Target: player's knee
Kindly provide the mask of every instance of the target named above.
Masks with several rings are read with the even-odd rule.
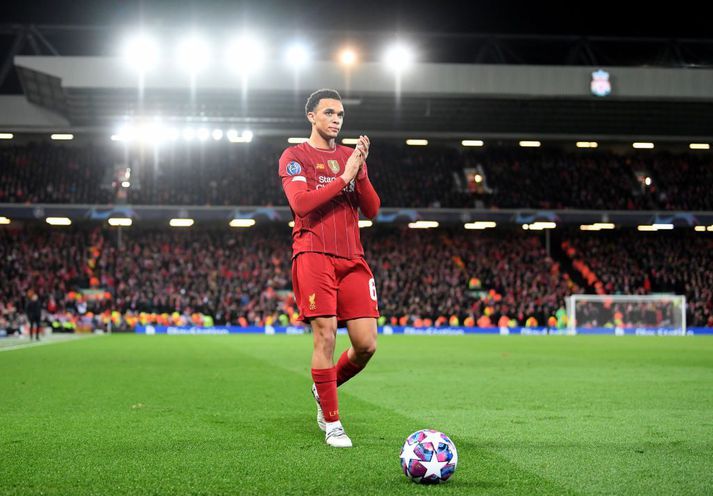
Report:
[[[322,346],[334,346],[336,339],[336,327],[331,323],[318,322],[314,321],[311,324],[315,340],[315,344]]]
[[[373,356],[376,351],[377,346],[376,345],[376,339],[362,344],[354,348],[356,353],[362,360],[366,359],[367,360]]]

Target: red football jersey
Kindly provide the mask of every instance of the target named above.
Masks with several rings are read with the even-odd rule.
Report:
[[[376,217],[380,204],[380,200],[369,180],[365,163],[356,178],[347,184],[340,177],[344,171],[347,160],[353,152],[352,148],[339,145],[334,149],[318,149],[306,142],[286,149],[279,160],[279,175],[294,217],[293,240],[293,257],[302,252],[319,252],[346,258],[363,257],[364,253],[361,243],[358,223],[359,217],[358,208],[368,218]]]

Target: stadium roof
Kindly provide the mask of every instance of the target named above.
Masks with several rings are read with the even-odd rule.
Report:
[[[318,87],[336,87],[343,91],[350,128],[375,134],[402,136],[417,134],[463,137],[477,134],[575,136],[628,136],[708,138],[713,127],[713,70],[693,70],[650,68],[611,68],[612,94],[607,98],[593,97],[590,87],[596,67],[565,67],[418,63],[401,76],[400,89],[396,92],[394,75],[379,63],[364,63],[347,74],[334,62],[315,62],[301,77],[296,88],[294,75],[284,63],[268,63],[246,82],[218,66],[199,76],[194,82],[170,65],[145,76],[140,93],[136,74],[125,67],[121,59],[106,57],[17,57],[15,63],[28,101],[47,111],[52,111],[76,128],[115,128],[128,119],[160,117],[169,121],[243,125],[264,133],[292,134],[305,131],[303,104],[309,92]],[[12,114],[5,109],[3,126],[14,126]]]

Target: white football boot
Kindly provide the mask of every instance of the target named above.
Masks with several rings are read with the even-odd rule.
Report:
[[[320,430],[326,431],[326,425],[322,408],[320,402],[319,397],[316,386],[313,382],[312,389],[312,393],[314,397],[316,403],[317,409],[317,423]]]
[[[347,448],[352,447],[352,441],[346,434],[344,429],[340,421],[326,423],[326,430],[325,441],[330,446],[340,448]]]

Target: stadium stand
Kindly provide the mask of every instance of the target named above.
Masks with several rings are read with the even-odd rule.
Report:
[[[96,327],[130,328],[139,323],[265,325],[295,323],[296,314],[291,290],[290,235],[287,226],[268,225],[242,231],[192,229],[184,231],[134,228],[125,231],[119,250],[116,232],[104,229],[15,227],[0,228],[0,273],[6,282],[0,289],[0,312],[6,327],[17,321],[31,290],[40,294],[54,327],[74,329],[88,318]],[[641,294],[672,291],[688,296],[690,325],[713,325],[713,267],[707,254],[713,249],[711,238],[677,234],[669,236],[623,231],[608,234],[568,231],[561,233],[563,251],[553,250],[553,259],[547,256],[541,235],[511,228],[475,234],[456,229],[418,230],[382,227],[362,230],[367,257],[374,271],[385,324],[425,326],[434,325],[499,326],[508,325],[561,327],[565,325],[564,298],[573,293],[594,292],[594,287],[576,267],[587,265],[608,293]]]
[[[673,154],[665,151],[623,155],[597,151],[574,153],[554,149],[538,150],[507,149],[495,147],[477,151],[441,146],[414,149],[386,142],[377,144],[368,159],[370,175],[385,207],[415,207],[564,208],[626,210],[712,210],[713,200],[707,192],[713,187],[713,168],[707,155]],[[113,144],[60,146],[43,144],[0,146],[0,202],[23,203],[72,203],[101,204],[121,202],[157,205],[249,205],[272,206],[287,205],[276,172],[276,161],[285,145],[265,142],[259,146],[212,143],[205,145],[180,145],[143,156],[136,150],[125,154],[120,146]],[[116,198],[122,181],[117,174],[131,169],[130,187],[126,199]],[[477,170],[482,176],[482,185],[467,184],[465,170]],[[650,185],[643,183],[644,177],[650,177]]]

